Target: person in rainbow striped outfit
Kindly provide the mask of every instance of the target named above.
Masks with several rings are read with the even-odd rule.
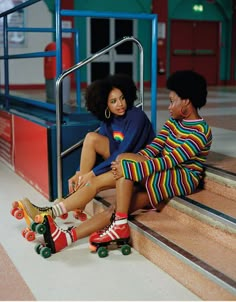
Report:
[[[167,200],[175,196],[188,195],[195,191],[203,177],[204,169],[204,165],[212,143],[212,134],[211,129],[205,120],[200,115],[198,110],[206,104],[207,98],[207,86],[205,78],[201,75],[191,70],[181,70],[174,73],[167,79],[167,87],[169,91],[170,104],[168,108],[170,113],[170,117],[166,122],[159,133],[150,144],[136,154],[130,153],[125,153],[118,156],[117,160],[112,163],[112,170],[116,183],[116,202],[117,204],[115,218],[111,225],[102,232],[96,232],[90,236],[90,242],[95,245],[103,244],[114,241],[126,240],[130,235],[129,226],[127,222],[128,214],[140,209],[150,206],[155,209],[161,201]]]

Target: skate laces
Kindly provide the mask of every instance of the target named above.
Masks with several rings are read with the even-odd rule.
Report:
[[[103,229],[102,229],[100,234],[98,235],[101,237],[105,236],[106,234],[110,234],[109,233],[113,228],[115,224],[115,220],[112,221],[112,222]]]
[[[67,230],[63,230],[66,232],[70,232],[74,229],[76,228],[73,226],[70,227],[69,226]]]
[[[52,207],[41,207],[35,206],[38,210],[43,212],[52,211]]]
[[[110,219],[110,224],[109,224],[102,229],[97,232],[100,236],[107,232],[111,226],[115,219],[115,212],[113,212]]]

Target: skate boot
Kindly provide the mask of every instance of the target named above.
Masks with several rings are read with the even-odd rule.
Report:
[[[38,244],[35,248],[36,252],[46,258],[50,257],[50,255],[58,252],[70,245],[73,242],[77,240],[76,232],[74,227],[69,228],[66,230],[61,229],[55,222],[51,216],[49,215],[45,215],[44,218],[43,224],[45,227],[45,231],[43,235],[44,237],[45,244]]]
[[[18,219],[29,218],[34,221],[35,217],[36,216],[43,213],[51,215],[54,219],[55,218],[53,214],[52,209],[51,207],[39,207],[33,204],[28,198],[21,199],[23,200],[13,202],[12,207],[11,214]]]
[[[131,249],[128,243],[129,243],[130,235],[130,229],[128,224],[127,219],[120,219],[118,220],[114,220],[112,224],[110,225],[108,229],[101,233],[96,236],[93,236],[90,246],[90,250],[93,252],[97,252],[100,258],[101,257],[106,257],[108,254],[108,249],[109,247],[116,248],[121,248],[122,254],[126,255],[130,254],[131,250]]]
[[[109,228],[113,222],[115,218],[115,212],[113,212],[110,219],[110,224],[105,227],[102,229],[92,233],[89,238],[90,245],[93,241],[93,238],[95,238],[100,235],[106,232]]]

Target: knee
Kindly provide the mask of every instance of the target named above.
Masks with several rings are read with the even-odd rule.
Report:
[[[96,143],[97,137],[97,133],[93,132],[90,132],[86,134],[84,141],[84,145],[94,145],[95,141]]]
[[[129,153],[121,153],[123,154],[119,154],[116,158],[117,161],[119,161],[123,159],[127,158],[128,154]]]

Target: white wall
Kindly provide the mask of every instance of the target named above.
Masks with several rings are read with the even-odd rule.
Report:
[[[11,85],[18,84],[16,85],[22,84],[26,85],[39,84],[44,84],[45,82],[43,71],[43,66],[44,58],[31,58],[29,59],[19,59],[9,60],[9,77]],[[44,1],[41,1],[25,9],[25,27],[40,27],[51,28],[52,24],[51,19],[51,14],[48,9]],[[45,47],[48,43],[52,42],[52,33],[25,33],[26,37],[26,41],[24,46],[9,48],[9,54],[15,54],[33,52],[39,52],[43,51]],[[1,84],[5,83],[3,79],[4,71],[3,60],[1,60]],[[0,48],[1,56],[3,53],[3,47]]]

